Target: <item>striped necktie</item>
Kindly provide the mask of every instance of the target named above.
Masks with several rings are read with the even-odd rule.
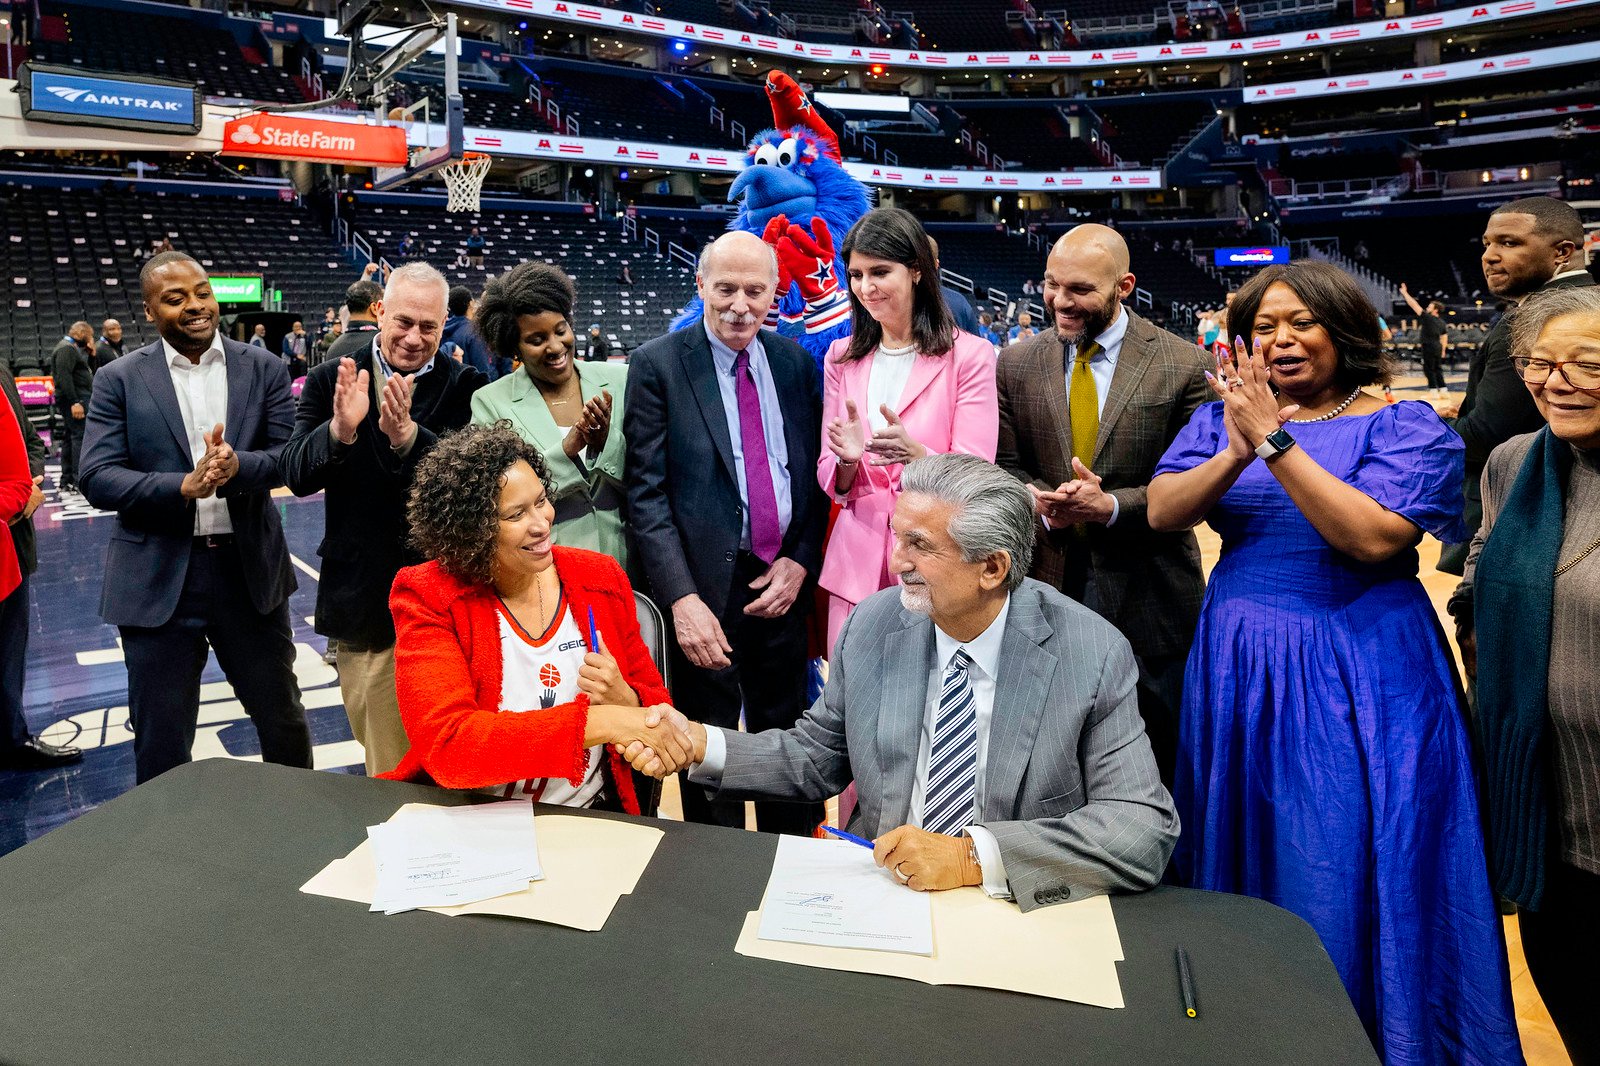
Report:
[[[921,828],[929,832],[955,835],[974,821],[977,750],[976,705],[970,674],[973,660],[963,649],[953,656],[945,673],[930,749],[928,777]]]

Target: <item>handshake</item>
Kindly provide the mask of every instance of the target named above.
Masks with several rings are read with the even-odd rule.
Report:
[[[628,761],[635,771],[654,777],[660,778],[704,760],[706,747],[706,726],[690,721],[680,712],[667,703],[633,710],[636,718],[622,729],[613,731],[609,742],[614,751]]]

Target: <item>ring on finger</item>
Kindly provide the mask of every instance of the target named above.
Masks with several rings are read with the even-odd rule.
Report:
[[[904,873],[903,868],[903,863],[897,863],[894,869],[894,873],[898,880],[903,884],[908,883],[911,875]]]
[[[1241,387],[1244,383],[1242,378],[1233,378],[1227,382],[1227,389],[1232,390]]]

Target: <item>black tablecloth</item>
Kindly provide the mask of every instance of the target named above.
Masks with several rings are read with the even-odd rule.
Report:
[[[1114,1063],[1372,1063],[1375,1055],[1317,938],[1306,924],[1281,909],[1243,897],[1167,888],[1113,900],[1127,961],[1118,965],[1126,1009],[1110,1010],[987,989],[947,987],[745,958],[733,950],[744,915],[758,906],[776,847],[769,835],[661,821],[666,834],[633,895],[623,897],[603,931],[590,933],[513,919],[372,914],[358,904],[302,894],[298,887],[406,802],[465,803],[472,798],[430,788],[215,759],[174,770],[0,860],[0,1063],[620,1062],[881,1063],[1079,1061]],[[1191,955],[1201,1017],[1188,1020],[1181,1008],[1172,952],[1181,943]]]

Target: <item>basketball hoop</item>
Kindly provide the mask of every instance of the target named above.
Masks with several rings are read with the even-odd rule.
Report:
[[[454,212],[463,211],[478,212],[480,208],[480,193],[493,158],[484,153],[466,152],[459,161],[448,164],[441,168],[448,192],[447,211]]]

